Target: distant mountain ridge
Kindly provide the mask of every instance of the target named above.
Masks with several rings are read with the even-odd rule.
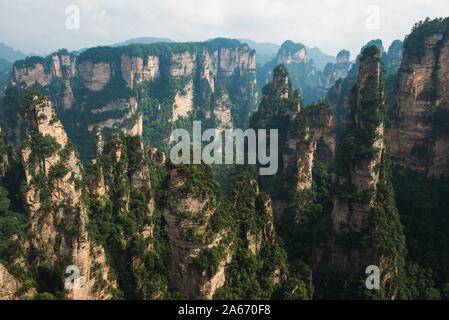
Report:
[[[150,37],[137,37],[139,38],[135,38],[124,41],[123,42],[117,43],[110,45],[112,47],[125,46],[133,43],[140,44],[149,44],[161,42],[170,43],[176,42],[168,38]]]
[[[12,67],[12,63],[2,58],[0,58],[0,71],[7,69],[11,69]]]
[[[16,50],[11,47],[10,47],[3,43],[0,43],[0,59],[6,60],[8,62],[12,63],[16,61],[17,60],[24,59],[27,55],[19,50]]]

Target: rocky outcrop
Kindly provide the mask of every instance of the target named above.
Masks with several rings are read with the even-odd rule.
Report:
[[[307,63],[307,54],[306,49],[304,45],[298,43],[296,44],[291,41],[285,41],[282,45],[278,53],[276,58],[277,64],[283,64],[298,63],[302,62]]]
[[[62,104],[61,107],[65,110],[70,109],[74,100],[73,93],[70,86],[70,79],[75,76],[77,72],[76,67],[76,58],[68,54],[64,49],[44,59],[35,57],[20,61],[15,62],[11,81],[11,85],[25,89],[36,86],[44,88],[49,86],[56,81],[61,81],[63,84],[63,90],[59,92]]]
[[[112,112],[118,112],[123,115],[119,117],[112,117],[104,116],[105,120],[97,122],[88,126],[88,131],[93,131],[97,127],[102,130],[105,129],[111,129],[119,131],[121,130],[133,133],[137,135],[142,135],[142,118],[141,114],[137,112],[138,104],[134,97],[127,98],[124,98],[111,101],[106,105],[99,108],[91,109],[90,113],[94,115],[103,115]]]
[[[215,116],[218,120],[219,121],[219,125],[217,129],[222,130],[233,127],[232,120],[231,109],[229,105],[230,99],[229,101],[229,96],[228,94],[224,94],[221,98],[216,101],[216,105],[214,108],[213,112]]]
[[[51,80],[51,74],[45,72],[44,67],[41,63],[37,63],[33,65],[27,66],[23,69],[16,66],[14,69],[14,79],[15,83],[20,83],[28,88],[33,85],[37,84],[43,87],[47,86]]]
[[[266,129],[274,128],[279,130],[279,168],[283,173],[276,176],[288,176],[290,179],[281,179],[275,183],[283,188],[284,192],[272,191],[277,194],[272,196],[275,218],[280,219],[288,205],[289,200],[286,198],[287,190],[303,191],[312,188],[312,173],[316,155],[318,156],[318,160],[325,164],[328,168],[332,166],[335,154],[336,137],[335,128],[335,116],[330,104],[326,101],[304,107],[298,91],[294,91],[285,66],[281,65],[274,69],[273,80],[264,87],[262,100],[257,113],[252,118],[251,125],[256,128],[260,127]],[[261,183],[265,180],[262,176]]]
[[[224,285],[226,277],[226,270],[231,261],[231,253],[229,247],[225,242],[227,231],[212,232],[210,229],[211,219],[215,212],[217,204],[213,195],[206,196],[194,191],[181,191],[188,183],[188,177],[175,168],[170,171],[168,207],[164,209],[163,215],[167,223],[167,231],[170,241],[170,245],[173,257],[170,275],[171,282],[184,294],[194,297],[200,297],[210,299],[214,296],[216,290]],[[220,251],[218,264],[211,270],[203,265],[200,260]]]
[[[370,98],[378,96],[381,89],[381,68],[379,56],[378,55],[369,56],[360,63],[357,84],[357,89],[351,102],[351,110],[354,116],[352,120],[354,125],[361,128],[366,128],[367,125],[362,118],[362,113],[367,100]],[[375,169],[380,164],[385,151],[384,136],[384,125],[382,122],[376,129],[376,138],[372,142],[372,146],[376,152],[375,156],[370,159],[351,164],[349,177],[345,176],[340,177],[340,184],[348,184],[353,185],[356,193],[361,193],[367,190],[375,189],[379,181],[379,175],[380,171]],[[357,232],[361,231],[366,222],[372,208],[373,200],[371,197],[368,202],[363,204],[353,203],[351,209],[346,202],[341,202],[338,196],[334,198],[334,210],[332,214],[333,228],[338,233],[343,225],[348,225]]]
[[[124,79],[129,87],[133,90],[134,83],[140,83],[143,81],[153,81],[159,77],[160,73],[159,68],[159,56],[149,56],[144,59],[140,57],[131,57],[126,54],[121,54],[121,72]]]
[[[14,278],[2,264],[0,264],[0,300],[12,300],[17,299],[16,294],[22,286],[21,282],[18,279]]]
[[[260,90],[267,84],[270,82],[273,76],[273,71],[276,66],[280,64],[284,64],[289,73],[293,88],[298,88],[306,105],[317,101],[324,97],[317,95],[321,92],[318,91],[319,83],[319,73],[320,73],[314,63],[313,59],[309,59],[307,49],[302,43],[295,43],[289,40],[284,42],[278,52],[277,56],[273,60],[268,62],[263,66],[258,68],[257,77],[258,86]],[[310,50],[317,50],[315,47]]]
[[[272,199],[268,198],[261,204],[260,211],[264,218],[267,222],[262,230],[258,234],[254,234],[251,230],[248,230],[246,234],[247,245],[249,250],[255,255],[259,253],[263,245],[267,245],[274,244],[275,240],[274,226],[273,221],[273,210],[271,200]]]
[[[97,127],[96,136],[96,150],[98,155],[97,159],[92,161],[92,168],[88,174],[88,183],[90,191],[94,198],[98,199],[107,194],[108,198],[113,198],[113,194],[109,193],[115,188],[113,184],[117,181],[124,183],[127,179],[129,184],[144,194],[147,206],[147,216],[151,217],[154,210],[154,201],[151,191],[151,181],[149,169],[147,163],[149,157],[148,150],[144,147],[139,130],[131,131],[124,130],[122,133],[113,133],[105,146],[103,137]],[[123,193],[122,198],[123,202],[127,204],[131,201],[129,193]],[[116,180],[109,180],[105,182],[104,175],[107,173],[115,177],[122,177]],[[123,208],[125,212],[129,210],[127,205]],[[111,164],[120,164],[116,168]],[[112,160],[105,163],[105,158]]]
[[[0,264],[0,300],[15,300],[27,298],[32,297],[37,291],[33,288],[24,288],[22,281],[16,278],[10,274],[4,265]]]
[[[116,284],[109,280],[109,270],[103,248],[90,240],[87,231],[88,218],[86,205],[83,200],[82,190],[79,183],[82,179],[82,167],[68,138],[49,101],[44,96],[32,91],[27,93],[24,102],[24,116],[31,122],[32,130],[21,151],[21,159],[25,169],[26,189],[24,196],[25,208],[29,216],[31,225],[29,229],[27,238],[29,242],[27,246],[29,250],[38,250],[44,254],[32,261],[33,266],[38,266],[44,263],[52,264],[65,257],[70,257],[73,261],[73,265],[80,270],[79,286],[69,290],[68,296],[74,299],[106,299],[111,297],[111,290]],[[98,286],[98,282],[102,282],[105,286]],[[94,264],[99,266],[94,272]]]
[[[249,49],[248,45],[242,45],[238,47],[227,47],[210,50],[204,48],[194,51],[188,51],[172,54],[170,60],[169,77],[175,81],[181,81],[182,87],[175,91],[171,121],[176,121],[181,117],[185,117],[194,110],[202,110],[208,118],[214,113],[220,128],[233,126],[231,114],[231,100],[239,101],[250,106],[257,100],[255,73],[256,66],[255,61],[255,52]],[[231,91],[223,88],[231,84],[231,77],[236,76],[243,77],[250,75],[254,80],[243,81],[237,80],[234,84],[236,88]],[[220,87],[216,88],[216,83],[221,83]]]
[[[325,265],[335,273],[358,278],[368,265],[379,266],[382,290],[386,298],[394,298],[399,288],[393,284],[402,265],[405,254],[405,245],[398,213],[394,206],[394,199],[386,156],[384,114],[383,78],[382,76],[380,52],[375,46],[368,46],[359,60],[359,68],[356,86],[351,90],[349,120],[338,146],[339,157],[337,161],[338,183],[333,201],[334,205],[331,216],[331,226],[328,236],[327,244],[315,244],[314,256],[315,267]]]
[[[388,141],[388,149],[393,164],[405,168],[422,172],[428,175],[437,177],[449,174],[449,161],[445,155],[449,142],[444,126],[439,124],[444,123],[445,115],[449,114],[449,107],[447,103],[449,95],[449,81],[447,75],[449,71],[449,33],[433,33],[424,38],[421,44],[423,48],[421,55],[414,52],[412,46],[407,47],[407,39],[405,47],[404,56],[398,75],[395,104],[392,108],[392,121],[387,133]]]
[[[158,108],[141,121],[174,122],[191,114],[195,117],[212,117],[217,120],[217,126],[224,128],[233,126],[235,121],[241,126],[246,123],[251,111],[255,109],[257,100],[255,51],[235,40],[217,39],[208,42],[182,45],[166,44],[136,45],[139,47],[97,47],[86,50],[78,55],[62,50],[45,58],[32,57],[15,63],[10,84],[22,93],[24,89],[37,88],[50,97],[54,106],[70,137],[76,144],[83,160],[93,158],[91,140],[87,140],[96,124],[102,129],[118,131],[138,128],[140,119],[136,111],[141,103],[148,109],[155,103]],[[18,145],[27,134],[27,122],[18,117],[17,121],[9,121],[5,124],[9,138]],[[156,142],[158,148],[167,147],[168,139]],[[20,102],[16,102],[8,108],[14,114]]]
[[[347,50],[342,50],[337,54],[336,61],[337,59],[337,64],[345,63],[350,62],[350,52]]]
[[[194,110],[193,97],[194,99],[193,90],[193,81],[189,81],[187,85],[183,88],[183,92],[177,92],[175,96],[173,105],[171,121],[177,121],[180,117],[184,117],[188,116],[188,113]]]
[[[111,78],[111,67],[110,63],[104,62],[93,63],[89,60],[80,63],[78,67],[80,76],[84,81],[84,85],[89,89],[93,91],[99,91],[104,88]]]

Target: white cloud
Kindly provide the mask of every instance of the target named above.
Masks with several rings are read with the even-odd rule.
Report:
[[[327,52],[335,54],[342,48],[350,49],[353,56],[357,54],[363,44],[374,38],[382,38],[386,47],[396,38],[402,39],[410,30],[414,23],[427,17],[449,16],[449,2],[445,0],[350,0],[346,1],[328,0],[303,1],[287,0],[168,0],[164,1],[148,0],[44,0],[40,1],[18,0],[2,0],[0,4],[0,41],[26,52],[49,52],[64,47],[73,50],[78,48],[112,43],[143,36],[167,37],[179,41],[197,41],[219,36],[239,38],[250,38],[256,41],[267,41],[279,44],[288,39],[311,46],[317,46]],[[81,14],[81,28],[77,30],[67,30],[64,24],[65,18],[65,7],[71,4],[79,5]],[[366,29],[367,6],[379,6],[379,29]]]

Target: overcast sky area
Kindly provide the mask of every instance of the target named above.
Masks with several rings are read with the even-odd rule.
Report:
[[[0,0],[0,41],[26,53],[49,53],[61,48],[71,50],[120,42],[132,38],[148,36],[169,38],[176,41],[201,41],[215,37],[248,38],[258,42],[271,42],[279,44],[286,40],[292,40],[312,47],[317,46],[325,52],[335,56],[340,49],[350,49],[352,58],[358,54],[362,45],[372,39],[381,38],[387,48],[394,39],[403,39],[410,31],[414,23],[424,19],[428,16],[432,18],[449,16],[449,0],[349,0],[345,1],[329,0],[302,1],[298,0],[140,0]],[[73,27],[73,15],[66,13],[66,8],[74,4],[79,10],[79,29]],[[68,18],[70,29],[66,27]]]

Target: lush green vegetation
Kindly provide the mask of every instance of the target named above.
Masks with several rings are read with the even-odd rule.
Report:
[[[241,65],[231,78],[220,73],[215,77],[215,94],[211,89],[207,80],[201,74],[204,62],[198,57],[194,62],[198,71],[186,76],[174,77],[169,75],[170,68],[175,63],[171,58],[173,54],[188,52],[193,56],[199,55],[205,51],[212,53],[225,48],[236,49],[240,54],[249,50],[250,55],[255,54],[248,47],[233,39],[220,38],[205,42],[136,44],[120,47],[96,47],[83,51],[77,58],[77,63],[88,61],[94,63],[105,62],[110,64],[112,77],[102,90],[95,92],[86,88],[80,75],[70,76],[70,88],[74,96],[72,108],[62,108],[67,88],[62,78],[54,77],[49,85],[42,87],[37,83],[30,88],[36,89],[49,96],[70,138],[76,145],[84,162],[93,158],[93,136],[88,127],[109,120],[118,120],[113,128],[106,128],[104,131],[107,135],[122,128],[131,126],[134,118],[123,121],[129,111],[128,107],[98,113],[94,110],[104,107],[113,102],[125,105],[131,97],[136,97],[139,109],[144,118],[144,141],[166,152],[168,147],[168,138],[173,128],[189,128],[193,120],[203,120],[203,127],[217,127],[217,123],[212,109],[224,95],[229,95],[229,101],[225,102],[230,109],[233,124],[237,127],[246,127],[248,123],[249,113],[256,109],[256,91],[254,87],[255,74],[253,70],[240,71]],[[145,81],[139,84],[135,83],[133,90],[128,87],[122,76],[121,67],[121,57],[123,53],[131,57],[141,57],[145,66],[149,56],[158,56],[160,65],[159,77],[153,81]],[[191,80],[193,84],[194,111],[185,118],[172,122],[172,110],[176,94],[185,94],[186,86]],[[11,89],[4,99],[4,113],[8,121],[4,126],[13,125],[17,122],[16,110],[24,93],[22,89]],[[65,50],[61,50],[45,58],[33,57],[15,63],[17,68],[33,67],[37,62],[43,64],[45,73],[49,73],[53,55],[72,55]],[[68,74],[65,66],[61,66],[64,75]],[[212,114],[207,120],[205,114]]]
[[[388,121],[383,95],[383,83],[369,96],[364,92],[356,122],[355,110],[345,110],[343,101],[338,101],[336,110],[332,110],[328,100],[305,105],[296,87],[312,93],[314,84],[309,82],[310,65],[301,63],[275,67],[274,75],[289,78],[287,68],[294,77],[288,80],[286,98],[277,97],[277,88],[271,83],[263,86],[261,108],[250,118],[250,128],[279,129],[280,155],[293,153],[285,142],[288,137],[304,147],[317,138],[310,134],[320,123],[320,115],[334,113],[338,119],[350,119],[349,125],[337,128],[338,143],[336,163],[325,163],[326,157],[320,155],[324,141],[320,139],[314,156],[312,189],[296,190],[298,168],[294,165],[285,169],[281,160],[278,175],[258,179],[255,166],[210,167],[206,165],[160,166],[138,150],[140,138],[114,133],[115,129],[106,129],[107,141],[102,155],[84,171],[90,179],[105,179],[105,195],[97,197],[87,193],[87,180],[76,181],[89,212],[88,237],[104,246],[113,277],[119,283],[113,299],[163,299],[184,298],[170,281],[171,250],[162,211],[172,207],[178,197],[197,197],[209,200],[205,209],[213,211],[204,236],[198,236],[193,228],[185,232],[183,240],[206,243],[219,232],[226,233],[221,244],[202,250],[192,263],[208,276],[214,275],[229,254],[232,258],[227,270],[226,284],[217,291],[216,299],[385,299],[393,295],[399,299],[449,299],[449,273],[445,267],[449,260],[448,217],[449,182],[447,178],[428,178],[423,174],[395,168],[392,174],[385,154],[376,169],[380,177],[377,187],[359,192],[349,183],[339,183],[339,178],[350,178],[352,168],[377,156],[379,151],[372,145],[380,137],[376,128]],[[95,113],[90,112],[114,101],[136,98],[144,118],[144,141],[167,152],[167,138],[173,128],[185,128],[191,133],[193,120],[202,120],[203,129],[217,127],[217,118],[205,116],[223,95],[228,94],[234,127],[246,127],[249,113],[256,107],[241,91],[250,90],[255,74],[238,72],[230,79],[216,78],[214,94],[208,81],[197,74],[172,78],[167,72],[172,63],[170,57],[172,53],[212,51],[225,47],[245,50],[237,40],[217,39],[206,43],[134,45],[119,48],[99,47],[87,50],[79,56],[79,61],[110,62],[114,75],[104,89],[98,92],[89,91],[78,76],[70,80],[76,104],[83,109],[61,110],[59,98],[66,88],[62,79],[55,79],[47,88],[33,87],[54,99],[60,118],[85,160],[93,157],[93,134],[87,127],[105,120],[123,118],[128,110],[117,110]],[[32,287],[38,289],[34,299],[64,299],[63,286],[64,266],[73,263],[65,256],[52,263],[41,263],[37,267],[32,261],[46,261],[43,250],[32,248],[25,255],[28,271],[18,266],[11,267],[9,262],[24,252],[19,241],[26,237],[29,219],[23,207],[24,170],[13,147],[7,143],[4,133],[0,133],[0,261],[15,276],[24,281],[23,292]],[[335,238],[335,244],[351,250],[374,248],[386,258],[387,271],[395,274],[383,290],[372,292],[366,291],[363,270],[350,276],[321,265],[315,266],[314,248],[326,248],[332,231],[331,218],[334,196],[349,204],[373,204],[366,228],[357,233],[346,224]],[[53,181],[71,172],[64,162],[76,146],[70,144],[63,149],[52,137],[30,130],[30,137],[20,146],[32,150],[24,167],[32,171],[43,164],[45,158],[58,152],[62,160],[49,168],[47,175],[37,173],[31,182],[45,202]],[[149,55],[158,55],[163,65],[158,80],[136,84],[130,89],[118,71],[122,53],[147,59]],[[11,127],[18,125],[17,112],[29,117],[34,104],[43,102],[44,94],[12,87],[6,90],[2,110],[4,123]],[[405,43],[411,55],[421,56],[424,37],[437,32],[447,33],[448,19],[438,19],[417,24]],[[186,86],[192,81],[195,110],[186,117],[172,122],[172,107],[177,93],[185,94]],[[428,120],[433,129],[433,139],[448,136],[449,113],[444,103]],[[151,178],[151,195],[131,183],[133,172],[149,169]],[[436,73],[434,69],[432,85],[424,93],[432,102],[441,97],[442,88]],[[287,204],[283,217],[274,223],[270,208],[271,198]],[[364,48],[359,63],[380,55],[379,40]],[[168,190],[169,171],[174,169],[185,182],[175,190]],[[38,57],[16,62],[16,67],[28,67],[41,62],[48,72],[49,60]],[[428,144],[416,144],[412,154],[428,157]],[[206,222],[203,211],[193,218],[179,211],[176,218]],[[287,42],[285,49],[296,51],[303,47]],[[393,97],[395,77],[391,76],[388,89]],[[148,209],[150,197],[156,202],[154,212]],[[153,233],[144,237],[150,225]],[[394,117],[393,105],[387,114]],[[119,160],[114,154],[118,149],[121,153]],[[226,195],[219,188],[225,185]]]
[[[269,196],[263,193],[258,193],[255,177],[244,171],[233,178],[233,186],[225,204],[225,208],[228,212],[228,225],[232,226],[233,235],[232,246],[234,253],[229,273],[230,275],[224,286],[218,290],[215,299],[269,299],[278,298],[291,299],[295,298],[304,299],[311,299],[313,292],[313,287],[311,283],[311,274],[310,269],[303,265],[290,268],[287,262],[287,256],[282,246],[282,241],[276,237],[275,230],[272,235],[269,234],[270,226],[273,222],[271,212],[266,213],[271,203]],[[250,250],[248,234],[254,235],[256,243],[260,240],[260,247],[255,254]]]
[[[449,182],[447,178],[427,178],[424,174],[395,168],[392,181],[396,192],[396,202],[404,228],[408,253],[407,258],[407,298],[412,299],[429,299],[438,298],[449,299],[448,293],[449,283],[449,273],[446,267],[449,262],[449,239],[446,231],[449,226],[449,221],[446,210],[449,206]]]
[[[426,19],[415,24],[413,28],[411,33],[407,36],[404,43],[404,47],[407,53],[411,57],[422,57],[425,53],[425,39],[430,36],[434,34],[447,34],[449,31],[449,18],[438,18],[431,20],[430,18],[426,18]]]
[[[350,111],[350,117],[352,121],[344,131],[338,151],[341,156],[337,156],[338,162],[337,166],[340,174],[346,174],[350,167],[355,165],[360,162],[373,159],[379,152],[374,145],[375,141],[380,138],[377,129],[386,119],[386,107],[384,103],[384,98],[383,94],[384,88],[384,80],[383,77],[378,85],[377,92],[374,92],[369,96],[364,95],[361,104],[361,109],[360,113],[354,106]],[[380,58],[380,51],[375,45],[364,48],[363,56],[359,59],[367,59]],[[359,118],[357,122],[355,120],[355,112],[359,112]],[[357,90],[355,86],[351,91],[355,95]]]
[[[170,296],[171,292],[167,291],[169,270],[171,255],[165,230],[165,223],[162,218],[160,192],[165,183],[165,174],[161,168],[156,165],[144,155],[138,153],[136,148],[140,143],[140,138],[127,136],[120,134],[113,134],[105,147],[103,155],[97,159],[96,164],[88,167],[87,173],[99,179],[103,178],[109,192],[101,198],[90,198],[90,213],[89,236],[96,241],[104,246],[110,263],[119,285],[119,290],[115,292],[115,298],[140,299],[149,299],[157,296],[161,298]],[[160,191],[153,193],[156,197],[156,207],[153,213],[149,211],[148,202],[152,196],[144,193],[131,184],[130,176],[137,170],[142,170],[146,165],[150,168],[153,188]],[[152,236],[144,238],[142,234],[145,227],[155,224]],[[121,150],[121,159],[115,159],[114,154],[115,150]],[[141,263],[133,265],[137,260]],[[147,250],[150,245],[153,249]]]
[[[382,155],[381,161],[375,169],[379,174],[379,181],[374,189],[359,190],[351,183],[353,168],[378,157],[380,150],[374,147],[375,141],[384,138],[379,136],[378,127],[385,122],[386,110],[383,99],[383,78],[375,92],[372,88],[360,88],[354,87],[353,94],[361,92],[362,96],[360,111],[357,105],[353,104],[350,111],[352,120],[345,130],[337,149],[337,172],[339,179],[347,182],[340,182],[335,185],[334,195],[338,197],[340,201],[347,204],[349,209],[356,203],[365,204],[371,203],[371,211],[365,226],[361,231],[356,232],[348,225],[342,225],[340,233],[334,236],[336,244],[345,250],[362,252],[371,248],[376,248],[376,255],[381,256],[385,259],[385,272],[395,273],[380,290],[372,293],[365,289],[363,281],[366,277],[361,269],[348,277],[328,269],[325,264],[320,266],[317,272],[317,297],[322,298],[338,297],[343,298],[387,299],[392,296],[405,298],[405,259],[406,251],[403,230],[396,207],[394,191],[391,182],[391,173],[387,162],[386,155]],[[366,62],[369,67],[380,55],[380,50],[375,46],[367,46],[360,58],[361,63]],[[370,75],[367,75],[367,81],[370,81]],[[326,221],[323,226],[330,225]]]
[[[35,288],[38,292],[32,299],[64,299],[63,278],[64,270],[67,265],[72,263],[65,258],[57,261],[53,264],[45,263],[36,268],[34,264],[36,258],[45,259],[45,255],[37,248],[32,248],[26,251],[22,244],[27,237],[27,231],[30,225],[29,217],[25,211],[23,204],[23,184],[25,179],[24,170],[13,147],[7,143],[4,133],[0,132],[0,174],[0,263],[7,267],[9,272],[14,276],[22,281],[23,285],[17,294],[19,295],[26,292],[29,288]],[[23,265],[11,265],[8,263],[18,258],[22,259],[27,269],[23,268]],[[42,187],[40,191],[45,190]]]
[[[10,256],[14,256],[19,253],[14,251],[18,249],[14,241],[10,241],[11,236],[16,235],[21,238],[25,237],[25,232],[29,224],[28,218],[23,208],[20,189],[22,179],[24,179],[23,170],[11,145],[8,144],[4,132],[0,132],[0,261],[8,261]]]

